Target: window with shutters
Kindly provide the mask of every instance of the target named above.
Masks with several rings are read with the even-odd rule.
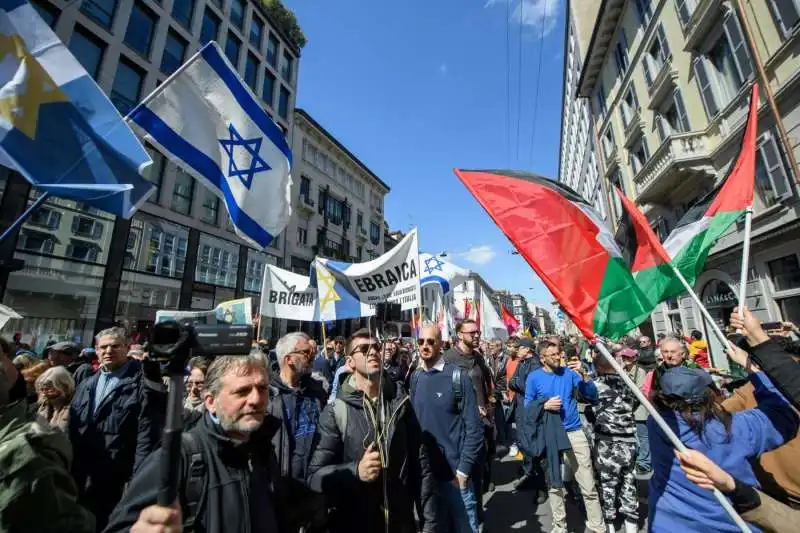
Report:
[[[611,205],[611,213],[614,220],[618,220],[622,216],[623,210],[622,202],[619,196],[616,192],[616,188],[618,188],[624,192],[624,187],[622,177],[620,170],[616,170],[612,175],[610,179],[611,189],[610,187],[612,200]]]
[[[663,25],[659,25],[655,35],[644,57],[643,67],[646,81],[649,87],[654,82],[665,63],[671,59],[671,53]]]
[[[96,262],[98,258],[99,248],[96,243],[77,239],[71,239],[70,243],[67,247],[66,256],[72,259],[91,262]]]
[[[690,131],[689,117],[684,104],[680,89],[675,89],[672,97],[657,114],[656,119],[656,124],[659,137],[662,142],[668,137],[674,133],[685,133]]]
[[[770,132],[766,132],[759,138],[756,163],[756,194],[766,208],[792,195],[792,190],[779,148],[774,135]]]
[[[54,231],[59,229],[62,214],[58,211],[45,207],[40,207],[31,214],[27,222],[27,224]]]
[[[615,150],[615,137],[613,129],[613,124],[609,124],[607,129],[603,136],[603,150],[606,161],[611,157]]]
[[[781,32],[784,39],[789,38],[795,30],[800,22],[800,0],[768,0],[771,12],[778,28]]]
[[[89,238],[98,239],[103,235],[103,224],[94,219],[82,216],[74,216],[72,223],[72,233],[77,236]]]
[[[635,0],[635,7],[638,17],[642,24],[642,26],[646,26],[652,17],[652,0]]]
[[[606,95],[604,85],[600,82],[595,100],[596,110],[598,117],[603,117],[607,111],[606,102]]]
[[[638,174],[646,163],[649,158],[649,152],[646,138],[642,137],[630,148],[629,155],[630,165],[634,175]]]
[[[624,127],[628,128],[628,126],[638,113],[639,107],[639,103],[633,82],[631,83],[623,98],[621,105],[621,113]]]
[[[621,77],[626,72],[629,65],[628,48],[628,44],[624,30],[622,30],[614,51],[614,56],[617,68]]]
[[[685,28],[690,21],[697,6],[699,0],[675,0],[675,5],[678,16],[682,26]]]

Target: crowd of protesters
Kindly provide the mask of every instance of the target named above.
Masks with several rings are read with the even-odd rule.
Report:
[[[800,512],[799,422],[800,372],[796,327],[768,333],[747,309],[732,314],[729,358],[740,373],[712,368],[708,344],[699,333],[631,338],[607,344],[618,364],[690,452],[677,453],[662,427],[592,342],[573,336],[512,337],[504,341],[480,338],[480,326],[472,320],[461,321],[449,343],[435,324],[420,326],[415,342],[379,338],[366,329],[319,344],[301,331],[279,338],[271,351],[255,344],[250,356],[192,357],[186,369],[178,499],[171,507],[157,506],[163,454],[159,445],[165,420],[167,390],[160,365],[149,359],[147,345],[133,345],[121,327],[100,331],[91,349],[69,342],[52,343],[41,357],[15,342],[0,341],[0,464],[4,464],[0,496],[0,531],[139,532],[382,532],[387,533],[496,531],[483,512],[496,478],[492,466],[497,460],[518,461],[519,471],[513,486],[524,506],[550,505],[553,533],[567,532],[567,506],[583,514],[586,529],[595,533],[635,532],[644,527],[654,532],[739,531],[710,490],[719,489],[755,531],[795,531]]]

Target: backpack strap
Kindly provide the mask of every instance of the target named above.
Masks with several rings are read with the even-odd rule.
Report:
[[[332,405],[333,412],[336,425],[339,431],[342,436],[346,435],[348,412],[347,406],[343,400],[336,398]]]
[[[411,375],[409,387],[409,395],[413,401],[415,395],[416,387],[420,376],[423,371],[422,367],[418,365],[418,367],[414,369],[413,373]]]
[[[185,493],[186,501],[183,522],[184,531],[191,531],[203,504],[204,486],[207,475],[207,470],[203,455],[201,446],[196,436],[190,432],[184,432],[182,435],[182,445],[184,457],[188,459],[187,463]]]
[[[452,377],[452,390],[454,399],[454,403],[458,413],[463,412],[463,399],[462,367],[454,365]]]

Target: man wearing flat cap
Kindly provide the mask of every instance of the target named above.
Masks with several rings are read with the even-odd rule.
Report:
[[[84,380],[93,374],[93,370],[91,364],[81,357],[81,348],[78,344],[68,341],[62,341],[50,346],[48,352],[48,359],[53,366],[63,366],[70,372],[75,382],[76,387]]]

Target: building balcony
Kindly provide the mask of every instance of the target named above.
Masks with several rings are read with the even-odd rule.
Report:
[[[631,146],[640,138],[644,131],[645,125],[643,120],[639,111],[637,110],[626,126],[624,131],[625,139],[625,147],[627,148]]]
[[[303,212],[312,217],[316,210],[315,208],[316,204],[315,204],[314,200],[309,197],[304,195],[300,195],[298,200],[298,211]]]
[[[356,238],[361,242],[366,242],[368,238],[367,230],[366,229],[362,227],[358,227],[356,230]]]
[[[723,8],[723,0],[696,0],[696,6],[689,21],[684,27],[685,42],[684,47],[684,51],[690,51],[696,48],[699,43],[708,35],[710,29],[721,21],[720,12]]]
[[[657,108],[672,91],[677,86],[678,72],[673,66],[671,60],[668,60],[663,63],[657,73],[653,83],[649,86],[648,91],[650,99],[648,106],[651,110]]]
[[[680,185],[684,180],[713,179],[715,171],[711,163],[709,142],[704,134],[696,132],[669,135],[648,161],[634,176],[637,203],[642,204],[653,202],[658,203],[678,190]]]

